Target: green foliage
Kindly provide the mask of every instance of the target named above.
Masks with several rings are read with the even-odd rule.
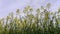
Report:
[[[42,6],[41,9],[38,8],[38,9],[36,9],[36,14],[35,15],[32,13],[33,12],[33,8],[30,6],[25,7],[25,9],[23,10],[24,12],[23,13],[26,14],[26,16],[23,16],[23,18],[21,17],[21,15],[19,15],[20,14],[20,10],[18,8],[16,12],[17,15],[14,15],[14,13],[12,11],[6,18],[0,19],[0,34],[60,34],[60,21],[59,20],[60,20],[59,13],[58,13],[60,11],[60,9],[58,9],[58,12],[56,13],[56,12],[53,14],[53,12],[48,11],[47,9],[44,9],[44,7]],[[50,7],[50,4],[47,4],[48,9]],[[43,9],[43,12],[41,12],[41,9]],[[58,14],[58,16],[55,15]],[[20,17],[18,18],[18,16]],[[18,15],[18,16],[17,15]],[[52,17],[51,17],[52,16]],[[58,17],[58,18],[57,18]]]

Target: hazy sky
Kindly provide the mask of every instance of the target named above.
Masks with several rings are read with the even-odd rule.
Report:
[[[33,7],[36,8],[40,7],[41,5],[45,6],[47,3],[51,3],[51,8],[52,6],[51,10],[56,10],[60,5],[60,0],[0,0],[0,18],[3,17],[7,16],[8,14],[9,13],[13,11],[14,12],[17,10],[15,9],[19,9],[17,8],[22,9],[29,4]]]

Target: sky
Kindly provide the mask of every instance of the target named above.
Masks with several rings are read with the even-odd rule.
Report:
[[[54,11],[52,10],[57,10],[58,8],[59,6],[60,8],[60,0],[0,0],[0,18],[5,17],[11,12],[16,12],[16,9],[24,10],[22,9],[28,5],[32,6],[34,8],[39,8],[40,6],[44,6],[48,3],[51,3],[51,10]]]

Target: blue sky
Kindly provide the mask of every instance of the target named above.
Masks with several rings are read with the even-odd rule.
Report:
[[[52,6],[51,10],[57,10],[57,9],[60,5],[60,0],[0,0],[0,19],[1,17],[5,17],[11,12],[15,12],[17,10],[15,9],[19,9],[18,8],[22,10],[25,6],[30,5],[34,8],[37,8],[41,6],[41,5],[44,6],[48,3],[51,3],[51,8]]]

